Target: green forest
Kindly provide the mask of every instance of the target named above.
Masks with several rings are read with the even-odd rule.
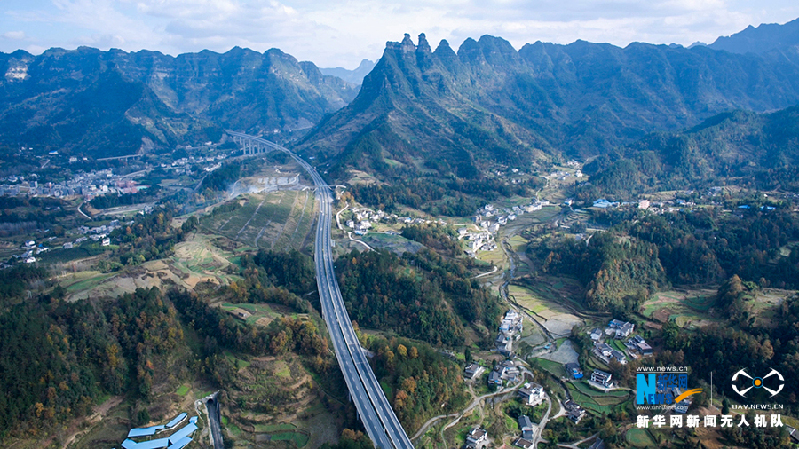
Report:
[[[540,269],[544,272],[569,276],[579,280],[584,287],[586,305],[596,310],[636,309],[637,305],[651,293],[671,286],[717,285],[735,275],[746,281],[754,282],[762,287],[799,288],[799,250],[793,248],[785,255],[779,251],[790,243],[799,240],[799,216],[786,209],[761,210],[757,208],[737,209],[733,215],[714,208],[681,211],[660,215],[631,211],[615,215],[599,210],[595,219],[610,225],[608,232],[600,232],[593,235],[588,242],[575,240],[556,233],[530,243],[527,250],[530,256],[541,261]]]
[[[338,260],[336,267],[338,280],[347,309],[351,312],[351,318],[366,327],[393,331],[401,335],[435,344],[456,347],[464,344],[464,332],[467,325],[475,328],[483,338],[482,345],[489,345],[493,338],[487,330],[496,328],[501,310],[499,298],[472,280],[468,265],[472,260],[447,259],[427,247],[414,254],[408,252],[401,256],[382,250],[361,253],[356,250]]]

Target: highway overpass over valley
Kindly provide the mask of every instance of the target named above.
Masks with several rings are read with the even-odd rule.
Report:
[[[233,131],[226,131],[240,144],[257,152],[268,150],[282,151],[290,156],[307,171],[313,180],[320,199],[320,213],[316,234],[314,256],[321,307],[335,350],[336,357],[343,373],[352,399],[356,406],[359,417],[376,447],[384,449],[409,449],[413,447],[405,431],[401,426],[371,368],[354,331],[335,277],[331,247],[331,204],[334,198],[329,186],[324,181],[314,167],[287,149],[262,138]]]

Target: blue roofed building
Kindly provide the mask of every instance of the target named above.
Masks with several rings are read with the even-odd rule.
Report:
[[[186,419],[187,415],[186,413],[181,413],[165,425],[167,429],[171,429],[175,427],[181,423],[182,421]]]
[[[189,423],[188,425],[180,429],[171,436],[169,438],[170,443],[174,444],[180,440],[191,435],[196,429],[197,431],[197,426],[193,423]]]
[[[154,435],[158,431],[162,430],[166,427],[163,425],[159,425],[146,428],[134,428],[129,431],[128,438],[134,438],[150,436]]]
[[[569,363],[567,364],[566,365],[566,371],[576,380],[580,379],[583,377],[583,373],[579,364],[575,363]]]
[[[167,448],[169,445],[169,438],[162,438],[153,440],[137,443],[130,439],[126,439],[122,444],[124,449],[158,449]]]
[[[185,437],[174,443],[167,448],[169,449],[182,449],[192,442],[192,438],[189,437]]]

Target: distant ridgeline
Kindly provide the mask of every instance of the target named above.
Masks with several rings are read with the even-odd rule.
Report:
[[[707,188],[717,184],[724,184],[724,178],[735,178],[737,184],[768,191],[777,189],[799,193],[799,108],[792,107],[770,114],[761,114],[739,111],[714,116],[692,129],[679,133],[655,133],[631,145],[603,154],[584,167],[584,172],[591,175],[591,184],[577,188],[577,199],[586,200],[607,196],[622,200],[633,199],[637,194],[663,190],[678,190]]]
[[[313,63],[300,61],[276,49],[261,53],[237,47],[223,54],[207,51],[171,56],[149,51],[128,53],[120,50],[101,51],[85,46],[72,51],[55,48],[36,56],[20,50],[9,54],[0,53],[0,70],[5,76],[0,79],[0,143],[11,146],[24,145],[92,156],[97,158],[174,148],[177,143],[218,142],[225,127],[252,132],[278,132],[310,128],[325,115],[343,106],[355,96],[355,87],[336,77],[323,75]]]
[[[497,166],[525,168],[540,161],[557,160],[563,156],[584,159],[636,141],[655,131],[674,131],[694,126],[713,115],[732,110],[770,111],[795,105],[799,99],[799,54],[793,45],[780,52],[737,54],[701,46],[690,48],[634,43],[625,48],[579,41],[568,45],[529,43],[517,51],[506,40],[491,36],[465,40],[456,53],[445,40],[433,51],[422,34],[416,45],[407,34],[401,43],[389,42],[378,64],[364,80],[360,92],[351,104],[329,117],[299,144],[299,151],[331,162],[331,174],[340,179],[348,179],[353,168],[367,171],[390,183],[418,175],[473,178]]]

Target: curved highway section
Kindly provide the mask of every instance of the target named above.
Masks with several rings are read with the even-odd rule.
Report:
[[[331,204],[333,200],[332,191],[312,166],[287,149],[261,138],[233,131],[227,131],[228,134],[239,139],[246,139],[256,144],[286,153],[305,169],[313,180],[320,199],[320,214],[316,233],[314,259],[317,275],[317,282],[322,310],[335,349],[335,353],[360,419],[376,447],[383,449],[412,449],[413,446],[393,411],[369,364],[353,329],[335,276],[331,248]]]

